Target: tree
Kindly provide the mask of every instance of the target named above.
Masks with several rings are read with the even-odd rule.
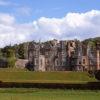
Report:
[[[5,47],[1,50],[2,52],[3,58],[5,58],[7,63],[7,67],[14,67],[15,65],[16,58],[15,57],[15,51],[11,46],[7,46]]]
[[[8,49],[7,52],[6,56],[7,54],[7,64],[8,62],[7,67],[14,67],[15,65],[16,60],[14,51],[12,49]]]

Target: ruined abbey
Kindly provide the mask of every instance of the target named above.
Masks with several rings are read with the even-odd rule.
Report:
[[[81,42],[77,40],[65,40],[59,41],[54,39],[54,40],[49,41],[45,42],[34,42],[29,43],[28,48],[28,60],[32,67],[34,71],[77,71],[94,70],[99,70],[100,68],[100,43],[96,43],[96,47],[92,47],[91,45],[85,45]]]

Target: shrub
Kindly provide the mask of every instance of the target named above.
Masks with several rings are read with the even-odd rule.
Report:
[[[89,73],[89,77],[94,77],[94,74],[95,72],[91,70],[89,70],[88,73]]]
[[[96,70],[98,71],[95,71],[95,78],[98,80],[100,80],[100,70]]]
[[[33,65],[34,67],[33,63],[29,62],[25,65],[25,68],[31,71],[34,71],[34,68]]]
[[[7,67],[14,67],[15,65],[16,59],[14,58],[7,58]]]

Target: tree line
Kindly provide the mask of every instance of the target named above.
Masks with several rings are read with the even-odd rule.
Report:
[[[6,68],[10,67],[14,67],[15,65],[16,60],[19,59],[25,59],[25,52],[26,54],[25,49],[26,49],[25,46],[28,42],[26,43],[24,43],[17,45],[12,46],[10,45],[3,48],[0,48],[0,67],[6,67]]]

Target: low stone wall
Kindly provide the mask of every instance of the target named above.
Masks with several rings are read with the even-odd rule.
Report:
[[[17,59],[16,63],[15,64],[16,68],[19,68],[24,69],[25,68],[27,63],[28,63],[28,60],[26,59]]]

